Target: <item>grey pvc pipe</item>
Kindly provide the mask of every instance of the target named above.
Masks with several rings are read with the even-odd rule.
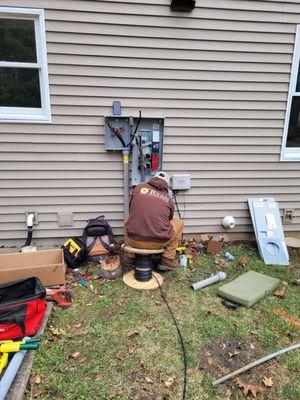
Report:
[[[280,355],[300,347],[300,343],[296,344],[278,351],[270,354],[243,367],[212,382],[212,386],[216,386],[226,381],[231,378],[240,374],[252,368],[269,360]]]
[[[4,400],[10,388],[19,369],[21,365],[25,355],[28,352],[25,350],[21,350],[23,351],[16,352],[10,361],[4,373],[0,382],[0,400]],[[30,339],[26,337],[22,340]]]
[[[123,160],[123,177],[124,197],[124,215],[125,219],[127,219],[129,215],[129,149],[127,148],[123,148],[122,152]]]
[[[195,283],[192,285],[191,286],[193,290],[197,290],[205,287],[215,283],[222,280],[226,279],[227,276],[225,272],[220,271],[219,273],[208,278]]]

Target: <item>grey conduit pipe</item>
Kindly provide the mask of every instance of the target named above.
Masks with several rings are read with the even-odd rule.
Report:
[[[213,284],[222,280],[226,279],[226,273],[222,271],[219,272],[219,273],[210,277],[206,279],[195,283],[191,285],[192,289],[194,290],[198,290],[207,286]]]
[[[0,384],[0,400],[5,400],[5,398],[10,388],[19,369],[21,365],[25,355],[27,352],[27,350],[23,350],[15,353],[8,365],[1,379]],[[22,340],[31,339],[28,337],[26,337]]]

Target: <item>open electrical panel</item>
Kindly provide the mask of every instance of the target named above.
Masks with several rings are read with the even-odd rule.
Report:
[[[134,186],[149,179],[162,169],[163,147],[164,118],[145,118],[141,116],[137,118],[118,116],[109,116],[105,118],[105,144],[106,150],[116,151],[131,148],[131,184]]]

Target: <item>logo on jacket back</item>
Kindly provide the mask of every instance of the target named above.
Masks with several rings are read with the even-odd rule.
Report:
[[[159,198],[165,202],[168,203],[169,201],[169,197],[153,189],[150,190],[149,188],[143,187],[140,191],[141,194],[149,195],[153,197]]]

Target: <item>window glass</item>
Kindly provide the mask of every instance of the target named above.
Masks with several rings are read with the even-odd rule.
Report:
[[[4,18],[0,18],[0,61],[21,62],[25,62],[32,63],[37,61],[36,52],[35,33],[34,20],[28,20]]]
[[[291,109],[289,123],[288,133],[287,138],[286,147],[300,147],[300,97],[298,96],[293,96]]]
[[[39,78],[39,69],[11,68],[6,68],[0,67],[0,107],[16,107],[37,108],[41,108],[41,102]]]

